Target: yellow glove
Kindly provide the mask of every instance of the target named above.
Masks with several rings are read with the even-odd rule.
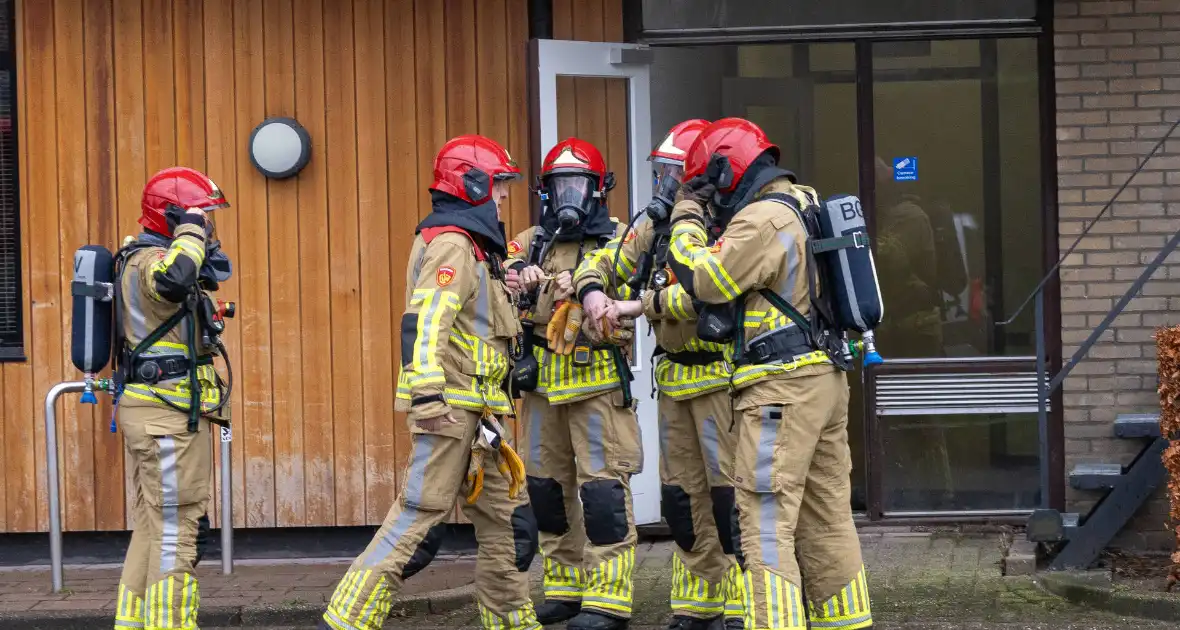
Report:
[[[577,304],[571,304],[567,312],[567,320],[565,326],[563,339],[564,343],[561,354],[566,355],[572,354],[579,333],[582,327],[584,312],[581,306]]]
[[[560,354],[560,342],[564,340],[564,336],[563,332],[568,322],[568,315],[571,305],[569,301],[562,301],[557,306],[552,316],[546,329],[546,336],[549,349],[553,352]]]
[[[472,453],[467,475],[468,490],[465,501],[469,504],[473,504],[482,492],[484,476],[484,467],[488,457],[497,458],[497,469],[509,483],[509,498],[516,499],[524,486],[526,477],[523,462],[503,437],[504,430],[496,419],[491,415],[483,417],[472,445]]]
[[[609,343],[619,346],[629,347],[633,341],[634,335],[634,320],[629,320],[624,323],[618,328],[614,328],[606,335]]]

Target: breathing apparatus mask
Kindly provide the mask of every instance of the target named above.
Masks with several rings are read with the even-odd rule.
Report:
[[[683,167],[679,165],[666,163],[657,163],[653,172],[653,198],[643,210],[656,223],[664,221],[670,217],[676,193],[681,184],[681,180],[683,173]]]
[[[562,233],[571,233],[586,222],[598,205],[598,193],[595,180],[591,175],[575,174],[554,174],[545,179],[543,196],[548,210],[555,219]]]

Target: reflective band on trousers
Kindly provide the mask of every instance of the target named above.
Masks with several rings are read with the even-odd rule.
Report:
[[[735,563],[728,569],[725,579],[725,617],[730,618],[743,618],[745,613],[745,594],[743,574],[739,565]]]
[[[183,574],[183,581],[178,583],[176,576],[170,576],[150,586],[147,591],[144,599],[146,609],[144,626],[146,630],[183,629],[197,629],[196,621],[200,598],[196,579],[190,574]],[[174,605],[177,601],[177,595],[179,595],[179,609]]]
[[[586,586],[582,599],[583,609],[594,608],[618,614],[630,615],[632,610],[633,588],[632,574],[635,558],[635,547],[630,547],[618,555],[602,563],[587,573]]]
[[[812,629],[822,629],[855,630],[872,626],[871,608],[865,571],[863,565],[857,575],[841,590],[822,604],[809,603],[809,613]]]
[[[119,586],[114,629],[141,629],[145,626],[144,600],[121,583]]]
[[[801,589],[784,578],[767,570],[757,572],[749,571],[744,572],[745,603],[745,629],[750,630],[805,630],[808,626],[807,612],[804,605]],[[766,596],[764,601],[754,601],[754,580],[763,582]]]
[[[386,581],[385,576],[378,573],[368,596],[362,606],[357,607],[358,597],[365,589],[366,583],[375,576],[373,568],[348,572],[333,594],[323,619],[330,626],[339,630],[380,630],[392,607],[393,595]],[[355,614],[349,614],[355,609]]]
[[[585,573],[579,568],[564,565],[553,560],[549,556],[544,556],[543,564],[544,572],[544,591],[546,599],[577,601],[581,599],[584,593],[585,581]]]
[[[691,573],[681,559],[678,553],[673,553],[671,608],[674,614],[684,613],[705,618],[715,617],[723,612],[725,604],[723,584],[711,584],[706,580]]]
[[[481,601],[478,606],[481,625],[484,630],[541,630],[542,627],[537,620],[535,612],[531,601],[520,608],[511,612],[505,617],[501,617],[483,605]]]

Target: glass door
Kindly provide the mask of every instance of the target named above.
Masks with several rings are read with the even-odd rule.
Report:
[[[1032,290],[1042,275],[1043,232],[1037,46],[1034,38],[873,42],[871,54],[875,246],[886,316],[877,333],[878,346],[889,362],[873,372],[872,418],[880,515],[917,517],[937,513],[1022,514],[1040,505],[1040,487],[1033,314],[1031,309],[1010,326],[997,325]]]
[[[546,40],[533,40],[530,51],[534,113],[533,117],[532,152],[538,165],[551,147],[566,137],[575,136],[593,143],[603,154],[609,169],[615,173],[617,185],[608,198],[608,205],[615,217],[625,221],[645,207],[652,194],[652,181],[646,159],[651,149],[650,65],[651,51],[633,44]],[[637,323],[636,344],[634,348],[632,394],[637,401],[644,453],[644,469],[631,480],[636,521],[639,525],[660,523],[659,449],[656,402],[652,397],[650,357],[655,345],[649,325],[641,318]]]

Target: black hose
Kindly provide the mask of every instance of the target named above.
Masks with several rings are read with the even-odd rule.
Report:
[[[612,262],[612,266],[609,273],[611,290],[618,296],[618,285],[617,283],[618,277],[617,269],[622,247],[625,241],[627,236],[633,228],[636,222],[646,212],[641,212],[632,216],[632,217],[620,239],[619,245],[618,245]]]

